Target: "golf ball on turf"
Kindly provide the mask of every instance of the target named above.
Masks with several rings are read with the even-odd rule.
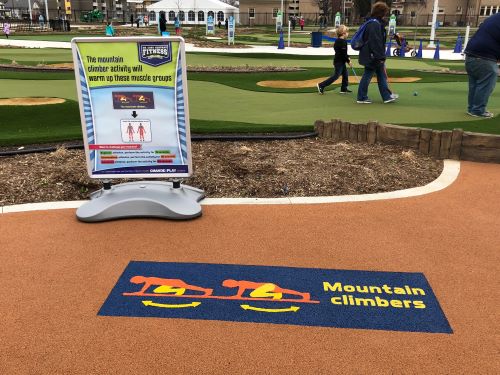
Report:
[[[418,92],[415,91],[413,94],[414,96],[418,96]]]

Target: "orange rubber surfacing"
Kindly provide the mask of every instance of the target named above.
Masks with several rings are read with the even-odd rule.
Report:
[[[202,218],[187,222],[152,220],[127,220],[94,224],[79,223],[75,218],[75,209],[0,215],[0,278],[1,350],[0,373],[11,374],[130,374],[139,372],[188,374],[253,373],[327,374],[334,373],[497,373],[498,298],[499,228],[500,165],[463,163],[461,175],[454,184],[442,191],[419,197],[384,201],[314,205],[204,206]],[[452,335],[234,322],[202,320],[117,317],[97,316],[99,309],[130,260],[142,261],[229,264],[424,273],[454,330]]]

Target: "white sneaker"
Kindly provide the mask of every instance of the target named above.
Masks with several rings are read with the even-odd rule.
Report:
[[[490,118],[494,117],[494,114],[490,112],[486,111],[482,114],[475,114],[471,112],[467,112],[468,115],[473,117],[486,118]]]
[[[397,94],[391,94],[391,95],[389,99],[384,101],[385,104],[389,103],[394,102],[399,98],[399,95]]]

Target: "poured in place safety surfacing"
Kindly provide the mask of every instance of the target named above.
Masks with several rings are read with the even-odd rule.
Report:
[[[125,220],[91,224],[77,222],[74,209],[0,215],[0,323],[0,374],[135,374],[139,373],[212,374],[347,374],[399,373],[403,374],[498,373],[498,283],[500,208],[500,165],[462,163],[462,171],[457,181],[444,190],[419,197],[381,201],[306,205],[204,206],[202,218],[186,222],[149,219]],[[269,301],[204,298],[192,299],[179,296],[206,293],[181,285],[153,285],[142,293],[180,295],[175,297],[126,296],[151,312],[164,308],[142,303],[173,304],[202,303],[192,311],[201,311],[212,302],[217,310],[228,304],[242,316],[249,314],[277,315],[283,320],[306,311],[312,320],[320,306],[333,309],[338,302],[338,309],[361,308],[372,315],[383,310],[418,313],[415,302],[420,300],[426,305],[431,290],[454,333],[418,332],[414,329],[397,331],[379,327],[355,327],[352,313],[345,316],[350,328],[265,322],[169,317],[113,316],[98,315],[124,274],[124,294],[142,291],[145,279],[130,280],[133,276],[168,278],[171,272],[137,270],[130,274],[123,273],[133,263],[172,264],[193,264],[190,271],[197,279],[187,278],[184,272],[173,276],[192,287],[212,289],[211,296],[238,296],[240,287],[256,286],[242,291],[241,298],[277,297]],[[357,306],[344,303],[343,295],[360,298],[360,294],[385,306],[385,301],[400,300],[403,307]],[[354,279],[357,272],[388,277],[400,273],[404,276],[421,275],[418,279]],[[268,309],[299,307],[297,312],[273,313],[244,309],[239,305]],[[307,271],[331,272],[312,288]],[[369,296],[356,290],[357,286],[380,287]],[[216,278],[200,267],[212,266],[221,268]],[[322,303],[276,302],[285,299],[308,300]],[[429,324],[425,318],[414,325]]]

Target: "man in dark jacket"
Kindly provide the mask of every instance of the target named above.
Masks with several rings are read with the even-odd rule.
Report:
[[[372,102],[368,97],[368,87],[374,74],[376,74],[380,93],[384,103],[389,103],[393,102],[398,98],[398,94],[392,94],[388,87],[386,70],[385,65],[385,46],[386,32],[384,26],[385,22],[383,18],[388,16],[389,12],[389,8],[386,3],[381,1],[374,4],[371,11],[371,17],[367,25],[363,35],[364,44],[361,49],[359,55],[359,63],[365,67],[364,72],[358,87],[357,103],[364,104],[371,104]]]
[[[486,110],[487,103],[495,87],[498,77],[500,57],[500,13],[491,16],[484,21],[467,45],[465,52],[466,56],[465,65],[469,80],[468,106],[467,113],[473,117],[492,118],[494,115]]]
[[[160,35],[162,35],[164,31],[165,33],[167,28],[166,25],[166,16],[165,12],[161,11],[159,14],[159,31]]]

